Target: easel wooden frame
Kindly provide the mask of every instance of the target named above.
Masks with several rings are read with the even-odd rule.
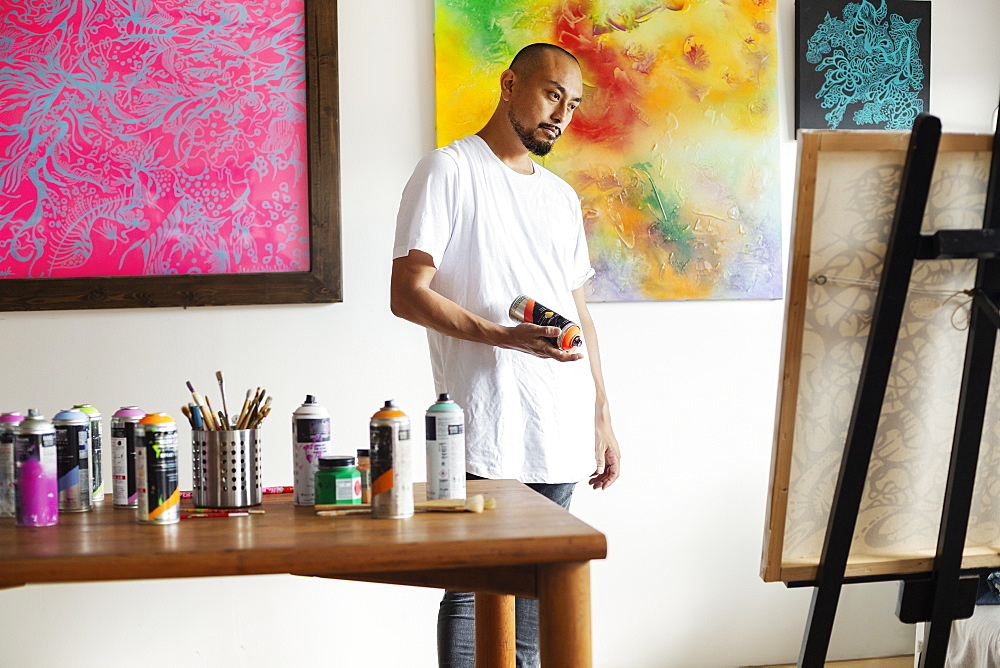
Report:
[[[987,410],[1000,316],[1000,169],[1000,133],[994,136],[982,226],[969,229],[948,229],[922,235],[921,231],[941,139],[941,123],[936,117],[921,115],[914,124],[883,260],[883,264],[843,454],[814,584],[815,588],[798,665],[816,668],[824,664],[842,586],[850,579],[846,575],[858,515],[889,380],[915,261],[919,260],[975,259],[976,273],[956,418],[933,565],[925,577],[915,580],[891,571],[881,578],[902,581],[897,613],[903,622],[928,621],[920,667],[944,665],[952,621],[972,615],[976,581],[963,562],[977,467]]]
[[[772,454],[770,486],[760,574],[764,581],[808,584],[815,579],[818,563],[786,562],[783,557],[792,463],[792,455],[799,387],[813,236],[813,218],[817,197],[817,173],[820,161],[826,153],[892,153],[905,154],[910,136],[909,132],[831,131],[801,131],[799,137],[799,156],[794,226],[791,241],[789,278],[787,287],[781,368],[781,384]],[[848,560],[846,576],[850,578],[884,578],[888,575],[930,572],[935,554],[929,551],[925,553],[900,555],[895,559],[878,555],[852,554]],[[942,134],[939,153],[989,153],[992,145],[992,135],[960,134]],[[966,549],[963,568],[979,568],[1000,565],[996,551],[983,548]]]

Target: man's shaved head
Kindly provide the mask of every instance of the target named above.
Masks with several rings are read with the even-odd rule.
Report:
[[[512,61],[509,68],[522,77],[529,76],[545,64],[546,56],[552,54],[561,54],[569,58],[579,66],[579,61],[572,53],[556,45],[545,43],[535,43],[522,48],[516,55]]]

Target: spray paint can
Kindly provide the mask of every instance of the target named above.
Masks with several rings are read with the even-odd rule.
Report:
[[[111,419],[111,443],[113,486],[113,503],[115,507],[136,507],[138,503],[136,488],[135,453],[137,423],[146,413],[135,406],[125,406],[115,412]]]
[[[98,409],[89,404],[77,404],[73,408],[86,414],[90,420],[91,464],[91,474],[92,498],[94,503],[102,503],[105,495],[103,476],[103,439],[102,416]]]
[[[520,295],[512,303],[509,310],[510,316],[517,321],[530,323],[543,326],[554,326],[560,328],[560,336],[545,339],[561,350],[571,350],[583,344],[580,326],[524,295]]]
[[[0,415],[0,518],[15,518],[15,478],[14,455],[14,428],[23,420],[23,416],[18,412],[5,412]]]
[[[315,504],[315,476],[319,466],[319,459],[331,455],[331,428],[329,412],[318,404],[315,395],[306,395],[304,403],[292,413],[293,449],[293,466],[294,504],[301,506],[311,506]]]
[[[389,400],[370,420],[370,448],[372,483],[372,517],[379,519],[398,519],[411,517],[414,513],[412,459],[409,418]]]
[[[76,409],[67,409],[56,414],[51,420],[55,430],[55,437],[57,460],[59,499],[59,510],[66,512],[82,512],[91,510],[93,506],[91,477],[90,479],[91,460],[90,421],[86,414]]]
[[[136,472],[138,504],[137,521],[142,524],[172,524],[179,521],[180,491],[178,487],[178,453],[176,425],[171,417],[163,413],[151,413],[139,420],[136,431]]]
[[[27,416],[15,427],[14,436],[15,478],[16,482],[15,509],[16,525],[23,527],[40,527],[57,525],[59,516],[58,499],[57,452],[54,425],[34,409],[29,409]]]
[[[425,415],[427,483],[427,496],[428,500],[441,499],[466,499],[465,471],[465,457],[464,414],[461,408],[446,393],[442,393],[435,404],[429,407]]]

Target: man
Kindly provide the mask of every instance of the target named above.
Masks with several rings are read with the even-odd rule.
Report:
[[[530,159],[530,154],[545,156],[570,122],[583,94],[579,62],[568,52],[551,44],[533,44],[521,50],[500,77],[500,100],[483,130],[432,153],[419,162],[403,193],[398,217],[391,283],[391,312],[427,328],[437,393],[447,391],[466,412],[467,470],[470,478],[516,478],[568,508],[575,482],[589,475],[594,489],[607,489],[619,475],[620,453],[610,420],[594,326],[585,302],[584,285],[592,275],[578,197],[568,184]],[[441,666],[471,666],[473,661],[473,597],[470,593],[447,592],[440,607],[438,635],[439,659]],[[581,325],[584,337],[583,350],[561,351],[545,339],[559,335],[559,328],[514,322],[507,313],[512,300],[523,293]],[[517,600],[518,665],[538,663],[536,600]]]

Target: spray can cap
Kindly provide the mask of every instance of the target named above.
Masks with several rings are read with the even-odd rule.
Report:
[[[379,409],[373,416],[373,419],[378,418],[378,419],[391,418],[405,418],[407,415],[396,406],[393,400],[387,400],[384,406]]]

